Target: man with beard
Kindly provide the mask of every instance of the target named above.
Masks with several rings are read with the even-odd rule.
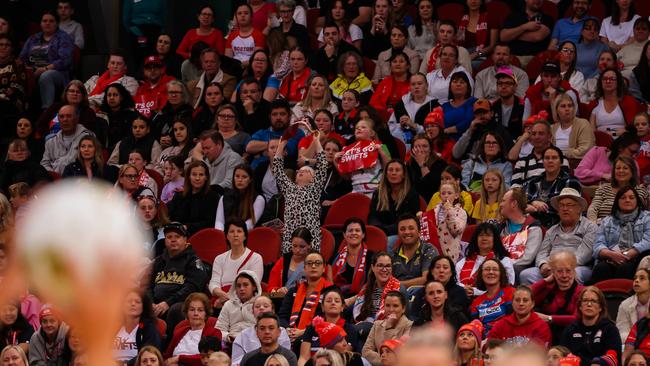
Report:
[[[156,114],[167,102],[167,82],[175,79],[171,76],[166,75],[165,68],[161,59],[157,55],[153,55],[146,58],[144,62],[144,78],[143,82],[138,89],[134,98],[135,104],[135,109],[144,116],[150,118]]]
[[[529,78],[525,71],[520,68],[510,64],[511,54],[509,45],[504,43],[498,43],[495,47],[492,56],[493,66],[487,68],[482,70],[476,74],[475,81],[474,96],[479,99],[484,98],[493,102],[500,97],[497,82],[496,75],[501,68],[505,67],[509,67],[518,82],[516,86],[515,95],[520,98],[524,97],[525,93],[529,86]]]

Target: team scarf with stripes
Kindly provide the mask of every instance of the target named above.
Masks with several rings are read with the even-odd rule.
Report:
[[[319,302],[322,289],[331,285],[330,283],[323,278],[321,278],[318,283],[314,291],[313,291],[307,295],[307,288],[308,286],[306,281],[302,282],[298,285],[292,308],[291,315],[289,319],[289,325],[291,328],[304,329],[310,324],[316,312]]]

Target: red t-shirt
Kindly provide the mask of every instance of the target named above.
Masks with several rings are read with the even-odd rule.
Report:
[[[629,335],[625,341],[625,346],[631,346],[634,348],[637,336],[637,323],[635,323],[630,331]],[[650,337],[646,336],[640,343],[638,349],[642,351],[646,356],[646,357],[650,357]]]
[[[289,73],[282,81],[279,89],[279,93],[281,97],[285,99],[290,103],[294,104],[302,101],[306,94],[307,90],[306,83],[313,71],[309,68],[305,68],[301,74],[294,78],[293,73]]]
[[[254,28],[260,32],[263,32],[267,25],[269,14],[276,13],[276,4],[271,2],[266,2],[261,8],[253,12],[252,19],[252,24],[253,28]]]
[[[194,29],[190,29],[183,38],[177,49],[176,53],[183,57],[185,59],[189,59],[193,45],[200,41],[217,50],[219,54],[223,55],[225,50],[225,44],[223,34],[219,29],[215,28],[213,30],[209,35],[199,35],[196,28]]]

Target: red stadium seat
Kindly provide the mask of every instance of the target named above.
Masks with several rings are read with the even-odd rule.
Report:
[[[145,170],[150,177],[156,182],[157,186],[157,197],[159,200],[164,186],[165,185],[164,180],[162,175],[155,170],[151,169],[145,169]]]
[[[633,281],[629,279],[612,279],[608,280],[604,280],[599,282],[593,285],[598,288],[603,292],[618,293],[622,293],[626,294],[632,292]]]
[[[387,250],[388,242],[386,234],[380,228],[370,225],[366,225],[366,243],[369,250],[375,252],[375,253]]]
[[[216,256],[227,251],[228,247],[225,235],[223,231],[212,228],[207,228],[199,231],[190,237],[189,241],[191,244],[198,257],[202,259],[203,261],[212,265]]]
[[[427,201],[421,196],[419,196],[419,206],[420,211],[425,212],[428,205]]]
[[[558,13],[558,9],[556,4],[548,0],[544,0],[543,4],[542,5],[541,12],[548,15],[552,18],[554,22],[557,21],[559,15]]]
[[[310,34],[312,34],[316,35],[316,34],[315,30],[317,21],[320,15],[320,8],[312,8],[307,10],[307,28]]]
[[[557,56],[558,52],[556,51],[548,50],[542,52],[538,54],[533,58],[531,59],[526,68],[526,72],[531,82],[531,86],[537,77],[541,74],[541,70],[545,62],[549,60],[555,60]]]
[[[371,59],[367,57],[363,57],[363,70],[366,76],[370,79],[372,79],[376,67],[376,63]]]
[[[258,227],[249,231],[246,243],[248,248],[262,256],[264,265],[271,264],[279,259],[281,250],[282,240],[277,231],[267,227]]]
[[[598,130],[594,131],[596,142],[596,146],[607,147],[611,146],[612,142],[613,144],[613,139],[611,135],[607,133],[602,131]]]
[[[350,217],[357,217],[367,223],[367,220],[370,208],[370,198],[362,194],[353,192],[347,194],[336,200],[329,210],[325,219],[323,227],[330,229],[341,229],[346,219]]]
[[[485,3],[489,17],[491,17],[496,24],[498,29],[501,29],[505,21],[511,13],[511,9],[509,5],[505,2],[501,1],[490,1],[490,2]]]
[[[162,338],[165,338],[166,336],[167,325],[164,319],[156,318],[156,328]]]
[[[393,137],[394,140],[397,147],[399,158],[403,161],[405,161],[407,150],[407,148],[404,142],[401,140],[395,137]]]
[[[467,225],[462,235],[461,241],[469,243],[478,225]]]
[[[58,173],[54,171],[48,171],[48,173],[50,177],[53,182],[57,181],[61,179],[61,175]]]
[[[647,17],[650,16],[650,2],[647,0],[635,0],[634,3],[635,8],[637,13],[638,14],[643,17]]]
[[[440,6],[437,10],[437,15],[439,20],[451,20],[458,24],[459,24],[461,19],[465,12],[464,6],[458,3],[448,3]]]
[[[331,258],[334,253],[335,247],[335,240],[333,235],[330,231],[325,228],[321,227],[321,235],[322,237],[321,242],[321,246],[320,251],[324,258],[326,262],[329,262]]]

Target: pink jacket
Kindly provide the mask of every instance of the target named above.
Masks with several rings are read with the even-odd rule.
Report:
[[[599,146],[594,146],[588,151],[574,171],[575,176],[578,178],[583,185],[597,185],[602,179],[602,174],[611,173],[612,167],[608,159],[608,153],[607,155],[608,148]]]

